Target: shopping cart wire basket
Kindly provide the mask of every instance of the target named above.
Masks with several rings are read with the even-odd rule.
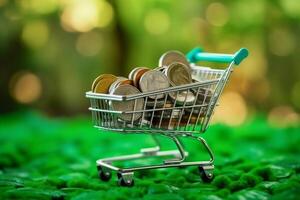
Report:
[[[204,52],[199,48],[195,48],[186,55],[187,59],[191,64],[192,78],[198,80],[190,84],[173,87],[165,89],[138,94],[125,96],[87,92],[85,97],[89,98],[91,105],[89,109],[92,113],[93,126],[101,130],[125,133],[150,134],[158,146],[150,148],[141,149],[140,153],[115,157],[100,159],[96,161],[99,176],[102,180],[106,181],[110,180],[112,170],[117,172],[119,184],[125,186],[133,186],[133,175],[134,171],[163,168],[191,166],[198,166],[202,180],[208,182],[213,179],[214,160],[214,156],[209,146],[203,137],[199,136],[199,133],[204,133],[207,129],[214,110],[217,104],[219,98],[229,78],[234,66],[239,65],[243,59],[248,56],[248,50],[244,48],[241,49],[234,54],[228,54],[208,53]],[[184,149],[180,137],[189,137],[201,143],[204,147],[211,158],[206,161],[185,161],[188,154]],[[163,163],[123,168],[113,165],[114,161],[125,161],[150,157],[161,157],[164,156],[173,156],[174,158],[164,161]],[[177,150],[162,151],[159,142],[157,138],[157,134],[163,135],[171,140],[176,144]],[[228,64],[227,69],[214,69],[195,65],[198,61],[218,62]],[[126,111],[119,111],[112,108],[113,103],[126,103],[132,103],[133,109]],[[171,103],[167,100],[169,95],[173,96],[174,101]],[[195,97],[191,100],[188,95],[192,91]],[[158,99],[158,95],[164,95],[163,99]]]

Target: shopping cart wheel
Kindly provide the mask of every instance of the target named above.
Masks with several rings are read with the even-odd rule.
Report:
[[[213,179],[214,178],[213,171],[213,166],[199,166],[199,170],[200,176],[203,182],[210,183]]]
[[[128,187],[132,187],[134,185],[134,181],[132,177],[133,175],[133,173],[127,173],[129,174],[125,173],[127,174],[118,173],[117,176],[118,174],[118,185]]]
[[[97,166],[99,178],[103,181],[109,181],[111,179],[112,175],[109,169],[107,169],[101,166]]]

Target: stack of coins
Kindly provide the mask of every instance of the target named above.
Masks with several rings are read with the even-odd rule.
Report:
[[[189,63],[183,54],[178,51],[168,51],[161,56],[159,60],[158,67],[151,69],[147,67],[136,67],[129,73],[128,78],[124,77],[118,77],[111,74],[103,74],[97,77],[94,81],[91,88],[92,92],[113,95],[130,95],[144,93],[149,93],[143,97],[136,100],[124,101],[111,101],[108,105],[110,109],[123,112],[132,112],[124,114],[124,113],[118,115],[118,121],[141,123],[161,128],[173,128],[176,126],[184,126],[188,123],[196,123],[197,119],[204,116],[206,110],[205,107],[197,106],[208,104],[213,93],[208,89],[201,88],[201,89],[180,90],[175,92],[168,92],[167,88],[190,84],[197,81],[192,79],[191,73],[192,71]]]

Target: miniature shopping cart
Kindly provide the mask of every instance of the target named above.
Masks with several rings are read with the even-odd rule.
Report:
[[[204,133],[207,129],[214,110],[225,85],[227,82],[234,66],[240,64],[242,60],[248,56],[248,50],[244,48],[241,49],[234,54],[227,54],[205,53],[199,48],[195,48],[187,54],[187,59],[191,64],[192,76],[196,81],[190,84],[172,87],[165,89],[138,94],[125,96],[87,92],[86,97],[90,99],[91,106],[89,109],[92,113],[93,125],[101,130],[106,131],[121,132],[126,134],[135,133],[139,133],[150,134],[156,142],[158,146],[151,148],[141,149],[140,153],[115,157],[100,159],[96,161],[99,176],[103,181],[107,181],[112,177],[111,172],[116,170],[118,177],[118,181],[121,186],[130,186],[134,185],[133,174],[136,171],[142,170],[175,167],[197,166],[203,181],[210,182],[213,178],[214,160],[214,156],[206,141],[199,134]],[[208,161],[186,161],[188,154],[185,150],[180,138],[187,137],[195,140],[202,144],[210,157]],[[124,168],[113,165],[114,161],[126,161],[151,157],[162,157],[164,156],[172,156],[172,159],[166,160],[159,164],[154,164]],[[177,150],[162,151],[156,137],[158,134],[167,137],[176,144]],[[195,63],[199,61],[228,63],[230,65],[225,70],[197,66]],[[130,102],[134,104],[133,110],[127,111],[112,110],[112,102]],[[184,100],[179,101],[180,94],[187,94],[192,91],[196,99],[192,102],[187,102],[187,95]],[[136,105],[142,99],[144,103],[143,109],[138,109]],[[122,120],[121,115],[131,116],[130,120]],[[171,103],[168,99],[168,95],[173,95],[174,99]],[[158,100],[156,96],[164,94],[164,99]]]

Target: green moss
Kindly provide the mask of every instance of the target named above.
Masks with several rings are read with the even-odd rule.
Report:
[[[217,195],[222,198],[225,198],[231,194],[230,190],[225,188],[220,190],[219,189],[216,193],[216,195]]]
[[[244,181],[234,181],[236,182],[232,182],[229,186],[229,187],[231,191],[231,192],[235,192],[243,189],[247,187],[247,183]]]
[[[272,172],[271,167],[267,166],[262,166],[264,167],[258,167],[254,169],[249,173],[251,173],[255,176],[259,176],[260,177],[265,181],[272,181],[276,180],[276,178]]]
[[[167,200],[184,200],[184,198],[176,194],[164,193],[166,194],[148,194],[144,196],[143,197],[144,200],[156,200],[160,199]]]
[[[62,192],[57,190],[51,190],[41,189],[29,188],[25,187],[27,188],[21,188],[9,190],[4,193],[4,197],[10,199],[37,199],[41,200],[56,199],[63,199],[63,198],[65,195],[66,194]]]
[[[83,192],[77,195],[70,199],[75,200],[79,200],[96,199],[105,199],[107,197],[104,192],[98,191],[100,192],[94,191],[83,191]],[[123,199],[121,194],[116,196],[115,194],[114,194],[110,196],[111,198],[109,199],[118,199],[122,200],[126,198],[124,198]]]
[[[221,125],[212,126],[208,129],[208,133],[203,135],[215,153],[216,160],[214,173],[216,178],[210,183],[205,183],[201,180],[197,166],[182,168],[170,168],[162,170],[146,170],[135,174],[135,186],[131,188],[125,188],[117,186],[116,172],[112,174],[112,180],[108,182],[99,181],[95,164],[96,159],[122,154],[139,152],[139,148],[153,146],[148,136],[119,134],[113,134],[109,132],[101,132],[91,127],[90,118],[78,118],[50,120],[38,115],[19,115],[5,119],[9,122],[6,127],[0,127],[0,199],[111,199],[209,199],[213,200],[224,199],[265,199],[270,197],[290,199],[298,197],[300,180],[300,160],[295,141],[300,141],[299,128],[278,130],[270,127],[261,119],[243,126],[233,128]],[[187,140],[185,144],[191,153],[188,159],[192,161],[197,160],[207,160],[207,156],[203,155],[203,150],[197,143]],[[165,150],[173,148],[174,144],[161,140]],[[125,165],[138,164],[146,164],[144,160]],[[163,160],[156,160],[155,163],[161,163]]]
[[[231,180],[228,176],[224,175],[219,175],[221,176],[218,176],[214,179],[212,185],[213,183],[216,187],[221,188],[226,188],[230,185],[231,181]]]
[[[246,187],[253,187],[261,182],[262,182],[262,178],[258,176],[255,176],[251,174],[243,174],[240,179],[241,182],[246,184]]]
[[[274,194],[279,193],[290,190],[292,188],[299,188],[300,190],[300,181],[295,179],[289,179],[291,180],[287,180],[280,182],[272,187],[271,190],[272,193]]]
[[[79,178],[72,179],[67,183],[67,187],[76,188],[94,189],[95,190],[105,190],[109,188],[108,184],[102,183],[97,180],[85,177],[81,177]]]
[[[236,168],[245,172],[249,172],[250,171],[257,166],[255,165],[257,164],[250,162],[246,162],[248,163],[243,163],[237,166]]]
[[[264,181],[266,182],[262,182],[256,186],[257,189],[263,191],[270,193],[272,193],[272,190],[275,185],[279,184],[278,182],[272,181],[268,182],[270,181]]]
[[[24,181],[22,179],[15,177],[11,177],[3,175],[0,175],[0,188],[4,187],[8,187],[19,188],[24,187]]]
[[[153,185],[149,185],[148,190],[148,194],[154,194],[167,193],[171,193],[172,191],[172,190],[168,185],[162,184],[155,184]]]
[[[271,165],[267,165],[269,166],[260,167],[256,168],[250,172],[252,173],[252,174],[260,177],[265,181],[273,181],[277,180],[291,176],[294,172],[292,169],[280,167],[281,166]]]
[[[280,166],[272,165],[270,166],[272,174],[276,179],[278,179],[287,178],[291,176],[294,172],[292,169],[286,167],[286,168]]]
[[[237,192],[233,194],[228,197],[229,200],[238,200],[242,199],[253,200],[265,200],[270,198],[270,196],[269,194],[262,191],[255,190],[251,190],[248,189],[244,190]]]
[[[300,192],[299,194],[300,189],[299,185],[295,186],[296,185],[292,185],[288,188],[286,188],[286,189],[274,194],[272,199],[275,200],[283,200],[281,199],[288,200],[296,200],[300,199]]]

